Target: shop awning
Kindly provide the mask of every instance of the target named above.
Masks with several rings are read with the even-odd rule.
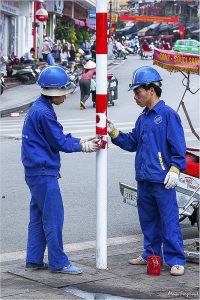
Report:
[[[90,19],[86,19],[86,22],[85,23],[88,28],[94,30],[96,29],[96,26],[90,24]]]
[[[74,18],[75,25],[82,27],[86,26],[85,25],[85,22],[81,20],[75,19]]]

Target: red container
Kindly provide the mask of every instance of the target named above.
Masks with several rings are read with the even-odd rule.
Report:
[[[161,257],[159,256],[151,255],[153,256],[148,256],[147,259],[147,274],[150,275],[154,276],[158,276],[160,275],[161,267]]]

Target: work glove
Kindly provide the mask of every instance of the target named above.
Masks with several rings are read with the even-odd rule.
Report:
[[[92,139],[94,140],[83,142],[82,145],[82,152],[89,153],[93,152],[97,152],[101,147],[101,140],[99,139]]]
[[[88,138],[81,138],[80,140],[80,144],[83,144],[84,142],[91,141],[97,138],[95,137],[92,137]]]
[[[166,176],[164,182],[165,188],[168,189],[175,188],[177,186],[179,179],[179,173],[180,173],[179,169],[173,166],[172,166]]]
[[[110,137],[114,139],[115,138],[119,135],[119,130],[114,127],[116,126],[112,123],[113,122],[107,119],[107,131]]]

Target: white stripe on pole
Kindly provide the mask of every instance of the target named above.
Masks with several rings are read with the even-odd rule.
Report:
[[[99,76],[97,75],[96,78],[96,93],[99,94],[106,94],[107,92],[107,55],[103,54],[97,54],[96,57],[97,62],[96,69],[96,74],[98,74],[99,74]]]
[[[107,13],[107,0],[97,0],[96,3],[96,13]]]

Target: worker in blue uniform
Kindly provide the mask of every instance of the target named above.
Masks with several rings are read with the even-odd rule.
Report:
[[[184,134],[179,115],[173,109],[166,105],[164,101],[160,99],[162,91],[161,86],[162,79],[160,75],[154,68],[144,66],[136,70],[133,75],[132,83],[129,90],[133,90],[136,103],[144,109],[136,121],[135,128],[129,133],[124,133],[115,128],[114,124],[108,120],[108,132],[114,144],[127,151],[136,152],[135,164],[137,187],[137,197],[138,213],[141,227],[144,237],[144,251],[139,257],[129,260],[129,263],[135,265],[147,264],[147,257],[153,254],[161,256],[165,263],[171,267],[170,275],[184,275],[184,270],[185,260],[182,235],[179,223],[178,207],[176,197],[175,187],[178,183],[180,171],[185,169],[186,165],[185,160],[186,145],[185,144]]]
[[[38,79],[38,83],[41,87],[41,95],[34,103],[27,114],[24,123],[22,133],[22,145],[21,154],[25,172],[25,179],[31,193],[30,212],[30,220],[28,228],[28,235],[26,265],[26,269],[34,270],[47,268],[51,271],[67,274],[82,274],[81,269],[71,264],[63,249],[62,232],[64,217],[63,203],[58,181],[60,169],[60,151],[65,153],[80,152],[84,152],[89,153],[98,151],[100,147],[99,140],[95,138],[85,139],[76,138],[69,134],[65,134],[62,127],[57,120],[52,104],[59,105],[64,102],[66,96],[70,91],[71,85],[69,81],[68,76],[63,68],[59,66],[49,66],[42,70]],[[48,264],[43,261],[46,245],[48,248]]]

